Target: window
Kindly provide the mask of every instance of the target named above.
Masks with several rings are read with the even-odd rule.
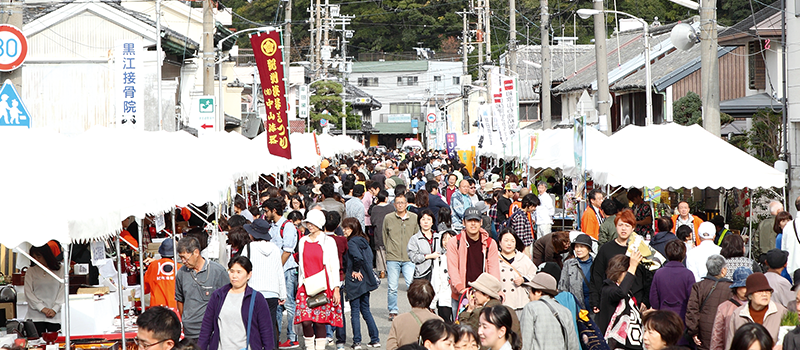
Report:
[[[378,85],[378,78],[376,77],[360,77],[357,82],[359,87],[377,87]]]
[[[762,54],[762,43],[759,41],[752,41],[748,43],[748,75],[749,89],[760,90],[766,89],[766,72],[765,63]]]
[[[418,84],[418,76],[407,76],[403,77],[398,77],[397,80],[397,85],[400,86],[417,86]]]
[[[408,103],[390,103],[390,114],[410,114],[413,116],[417,116],[421,114],[421,107],[420,103],[416,102],[412,102]]]
[[[460,85],[460,77],[458,76],[454,76],[452,77],[453,85]]]
[[[434,82],[441,82],[442,80],[442,76],[438,75],[437,75],[435,76],[434,77]]]

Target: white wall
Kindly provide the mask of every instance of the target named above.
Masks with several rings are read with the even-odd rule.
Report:
[[[347,83],[357,86],[366,93],[371,95],[382,104],[382,109],[372,112],[372,123],[380,122],[380,115],[390,113],[390,107],[392,103],[402,103],[417,102],[421,104],[435,94],[454,94],[460,92],[460,85],[453,84],[453,76],[461,76],[461,63],[455,62],[444,62],[428,61],[428,71],[377,72],[371,73],[351,73]],[[405,77],[408,76],[418,76],[418,85],[412,86],[398,86],[396,77]],[[358,78],[379,78],[378,87],[368,86],[358,86]],[[441,81],[434,81],[434,76],[442,76]],[[422,107],[423,112],[427,109]]]

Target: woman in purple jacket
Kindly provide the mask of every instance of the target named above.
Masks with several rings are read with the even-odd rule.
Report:
[[[674,312],[680,316],[681,320],[685,319],[688,301],[695,279],[693,273],[684,266],[682,262],[686,254],[686,246],[679,240],[674,240],[667,243],[664,249],[668,260],[662,267],[655,272],[650,291],[650,296],[651,308],[659,310],[669,310]]]
[[[243,256],[239,256],[232,259],[229,263],[229,272],[230,284],[215,290],[209,300],[202,324],[199,339],[199,347],[203,350],[212,350],[223,349],[227,350],[246,349],[248,340],[251,350],[271,350],[275,348],[275,337],[271,318],[272,314],[263,295],[246,285],[252,274],[252,264],[248,258]],[[253,302],[252,314],[250,310],[251,302]],[[245,331],[249,323],[249,332]]]

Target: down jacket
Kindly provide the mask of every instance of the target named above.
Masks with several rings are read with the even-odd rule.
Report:
[[[733,282],[725,278],[717,278],[710,276],[706,276],[701,281],[694,284],[689,297],[685,319],[686,328],[691,336],[697,335],[701,342],[697,349],[704,350],[709,350],[716,311],[720,304],[734,296],[733,295],[730,286]],[[700,310],[700,305],[707,296],[708,298],[704,305],[702,310]]]

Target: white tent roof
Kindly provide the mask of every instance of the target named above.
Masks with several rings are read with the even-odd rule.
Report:
[[[565,176],[573,177],[579,175],[581,171],[580,167],[576,167],[574,141],[575,136],[573,129],[548,129],[543,131],[536,131],[538,134],[538,145],[534,154],[530,157],[528,166],[533,168],[556,169],[561,169]],[[598,156],[607,149],[607,145],[608,137],[604,134],[591,127],[586,127],[586,134],[585,151],[582,156],[585,169],[591,169],[593,165],[597,163]]]
[[[0,243],[13,248],[23,242],[41,245],[52,239],[63,242],[95,240],[115,234],[121,229],[121,220],[128,216],[162,212],[176,205],[222,201],[233,183],[242,178],[255,181],[258,175],[292,171],[296,167],[318,166],[320,160],[311,134],[291,134],[293,159],[289,160],[268,154],[264,134],[251,141],[238,134],[228,133],[211,134],[198,139],[184,132],[148,132],[99,127],[95,127],[84,133],[68,136],[41,129],[0,128],[0,147],[8,151],[4,159],[4,171],[0,172],[0,207],[4,220],[0,220]],[[351,149],[357,148],[354,144],[336,139],[335,144],[344,144]],[[46,217],[42,218],[42,202],[48,207]],[[251,150],[261,152],[254,155]]]
[[[645,126],[627,126],[610,137],[606,150],[619,150],[615,152],[603,152],[601,161],[589,169],[596,182],[615,186],[632,187],[655,186],[678,188],[756,188],[783,187],[785,183],[784,174],[778,171],[708,132],[698,125],[684,126],[675,124]],[[659,156],[655,151],[661,143],[669,145],[669,155]]]

